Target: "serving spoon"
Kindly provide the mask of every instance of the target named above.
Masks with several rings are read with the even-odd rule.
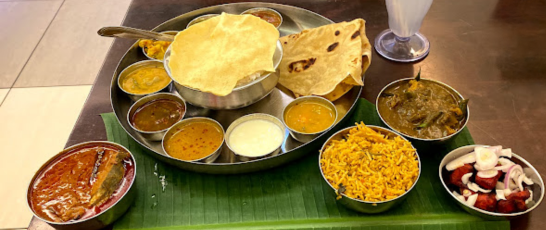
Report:
[[[120,27],[103,27],[96,32],[101,36],[106,37],[114,37],[134,39],[146,39],[160,41],[170,41],[170,42],[174,41],[174,35],[144,30],[134,28],[126,27],[118,26]]]

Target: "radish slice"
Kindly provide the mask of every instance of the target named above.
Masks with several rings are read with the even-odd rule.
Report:
[[[480,177],[483,178],[492,178],[498,175],[498,171],[494,169],[489,169],[491,170],[480,171],[476,174]]]
[[[468,198],[466,202],[466,204],[470,206],[474,206],[474,205],[476,202],[478,195],[479,194],[474,194],[469,197]]]
[[[466,173],[468,174],[464,174],[461,179],[462,179],[462,183],[466,185],[469,181],[469,178],[474,174],[472,173]]]
[[[474,152],[472,152],[467,154],[453,160],[446,165],[446,169],[449,171],[452,171],[462,166],[467,163],[474,163],[476,160],[476,156]]]
[[[505,196],[504,191],[503,189],[496,189],[496,199],[499,200],[506,200]]]
[[[469,189],[475,192],[479,192],[478,191],[485,193],[490,193],[491,191],[492,190],[487,190],[480,187],[476,183],[470,182],[469,182],[467,186],[468,186]]]
[[[497,183],[495,189],[500,190],[506,189],[505,188],[505,186],[503,182],[497,181]]]
[[[459,200],[462,202],[465,202],[466,200],[466,198],[455,191],[453,191],[453,195]]]
[[[486,170],[494,168],[497,165],[498,161],[498,156],[492,151],[486,148],[482,147],[477,147],[475,148],[476,158],[476,165],[478,165],[481,170]]]
[[[533,201],[533,191],[531,190],[529,190],[530,194],[530,196],[526,201],[525,199],[525,204],[527,204]]]

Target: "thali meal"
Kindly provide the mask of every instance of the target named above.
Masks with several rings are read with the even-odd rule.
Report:
[[[158,91],[164,88],[170,84],[171,79],[160,62],[156,63],[158,64],[152,65],[145,65],[139,67],[127,74],[121,74],[119,80],[121,88],[127,92],[131,94],[141,95],[153,93]]]
[[[294,93],[295,97],[311,95],[322,96],[332,101],[337,100],[356,85],[363,85],[362,75],[370,65],[371,57],[371,46],[366,36],[365,29],[365,20],[357,19],[350,22],[342,22],[305,30],[299,33],[286,36],[280,38],[284,53],[280,66],[280,74],[279,83]]]
[[[183,31],[179,32],[171,46],[171,56],[168,64],[173,80],[182,85],[190,88],[220,96],[226,96],[232,92],[239,82],[249,83],[258,78],[265,73],[275,72],[273,57],[279,37],[279,32],[274,26],[259,18],[251,15],[235,15],[223,13],[219,16],[213,17],[192,26]]]
[[[185,111],[185,106],[178,102],[174,100],[168,99],[158,99],[147,102],[143,105],[139,107],[130,119],[131,124],[137,129],[141,131],[148,131],[146,132],[158,131],[167,129],[177,122],[183,118]]]
[[[29,194],[30,206],[36,215],[48,221],[60,223],[88,219],[100,213],[113,205],[126,193],[134,178],[134,163],[129,152],[122,148],[112,144],[102,143],[91,143],[71,150],[54,160],[39,173],[31,186]]]
[[[334,123],[336,119],[336,112],[329,106],[319,101],[315,100],[303,100],[305,101],[297,102],[291,106],[284,115],[284,120],[287,126],[292,129],[298,132],[303,133],[315,133],[323,131],[331,127]]]
[[[342,194],[353,199],[369,202],[378,202],[392,200],[402,195],[412,188],[419,176],[420,168],[417,154],[410,142],[398,136],[391,137],[378,132],[361,123],[350,129],[348,134],[342,140],[333,140],[322,150],[320,162],[321,170],[325,178],[336,191],[339,200]]]
[[[167,154],[175,158],[186,161],[193,161],[202,159],[214,153],[222,146],[224,139],[224,132],[215,124],[209,121],[198,119],[200,120],[187,120],[188,122],[179,126],[174,126],[168,131],[174,133],[171,135],[165,135],[163,142],[163,146]]]
[[[163,60],[164,58],[165,53],[168,47],[170,46],[171,42],[167,41],[162,41],[144,40],[140,40],[139,42],[139,46],[141,47],[148,57],[159,60]]]
[[[282,21],[282,16],[276,11],[272,9],[266,8],[254,8],[246,11],[241,14],[250,14],[254,16],[258,17],[267,22],[270,23],[277,28],[281,25]]]
[[[233,152],[238,155],[248,157],[260,157],[273,152],[281,146],[284,140],[284,132],[278,125],[266,119],[257,118],[248,120],[236,125],[229,134],[229,138],[227,140],[228,145]]]
[[[535,183],[526,175],[526,173],[522,166],[511,161],[512,155],[511,149],[503,149],[502,146],[497,146],[487,147],[479,146],[474,148],[474,151],[455,159],[447,164],[445,168],[449,173],[449,183],[455,188],[452,192],[461,202],[469,206],[478,208],[489,212],[506,213],[514,213],[526,211],[528,209],[528,205],[533,204],[533,191],[527,187]]]
[[[390,86],[383,90],[378,99],[377,104],[378,111],[383,120],[393,129],[409,136],[424,139],[438,139],[449,136],[456,133],[465,126],[467,115],[467,106],[468,100],[465,100],[442,84],[426,79],[420,79],[419,75],[415,79],[399,82]]]

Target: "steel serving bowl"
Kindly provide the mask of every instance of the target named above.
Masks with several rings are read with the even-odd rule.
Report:
[[[175,101],[179,103],[184,107],[184,111],[180,119],[181,120],[183,119],[187,110],[187,107],[185,102],[182,98],[175,94],[169,93],[156,93],[144,97],[135,102],[130,108],[127,114],[127,121],[131,128],[141,134],[143,138],[152,141],[162,141],[163,137],[167,131],[170,127],[162,130],[156,131],[144,131],[138,129],[132,125],[131,118],[140,107],[149,102],[160,99],[167,99]]]
[[[145,50],[144,47],[141,47],[141,49],[144,54],[148,59],[160,61],[162,62],[162,60],[161,59],[157,59],[149,56]],[[161,33],[173,35],[175,35],[180,31],[162,31],[164,32],[159,32]]]
[[[174,85],[179,94],[190,104],[200,107],[219,110],[224,109],[235,109],[248,106],[260,100],[268,95],[276,87],[279,77],[279,72],[277,68],[281,61],[283,54],[283,50],[280,41],[277,41],[276,49],[273,58],[274,67],[277,71],[273,73],[269,73],[261,76],[255,80],[245,85],[234,88],[232,92],[225,96],[218,96],[211,93],[201,91],[187,87],[178,83],[172,76],[169,66],[170,56],[171,52],[170,47],[166,52],[164,60],[164,66],[168,74],[174,82]]]
[[[341,192],[341,197],[338,201],[346,207],[359,212],[366,213],[377,213],[384,212],[398,205],[404,201],[407,196],[413,189],[418,182],[421,175],[422,168],[420,159],[419,155],[416,150],[416,154],[419,166],[419,174],[414,183],[405,193],[393,199],[385,201],[377,202],[372,202],[355,199],[349,197],[342,193]],[[335,197],[335,188],[329,183],[325,176],[321,166],[320,161],[322,159],[322,155],[326,147],[334,140],[341,140],[346,137],[350,129],[356,128],[356,126],[352,126],[341,130],[332,135],[324,144],[321,149],[319,155],[319,167],[322,177],[327,184],[332,188],[332,192]],[[375,131],[380,133],[386,136],[390,139],[398,136],[404,140],[408,141],[407,139],[397,133],[382,127],[377,126],[367,125],[367,127],[371,128]]]
[[[193,25],[204,21],[210,18],[221,15],[219,14],[206,14],[197,17],[193,19],[187,24],[186,28],[188,28]]]
[[[162,140],[162,147],[167,156],[174,159],[187,162],[195,162],[212,163],[217,159],[220,154],[226,138],[226,134],[221,124],[217,121],[213,119],[206,117],[195,117],[186,119],[180,121],[167,130]],[[166,151],[165,146],[165,141],[170,138],[179,131],[183,127],[194,122],[205,122],[213,125],[217,127],[222,133],[223,137],[222,142],[217,149],[208,155],[202,158],[193,160],[184,160],[176,158],[172,156]]]
[[[385,86],[379,93],[376,99],[376,108],[380,118],[382,122],[388,126],[391,129],[405,137],[411,140],[415,140],[422,143],[427,144],[433,143],[434,144],[438,143],[442,143],[452,138],[460,133],[466,126],[469,120],[470,116],[470,110],[467,104],[467,111],[464,124],[454,133],[450,135],[441,138],[431,139],[427,139],[411,136],[400,131],[395,128],[388,123],[385,119],[380,112],[379,107],[379,100],[384,91],[393,87],[400,85],[401,83],[408,82],[415,78],[403,78],[405,79],[400,79],[392,82]],[[457,96],[460,100],[464,100],[464,97],[460,93],[450,86],[446,84],[436,80],[428,79],[421,78],[420,81],[426,81],[433,82],[442,86],[453,94]]]
[[[253,113],[255,114],[250,114],[239,118],[231,123],[226,132],[225,141],[226,139],[226,144],[230,152],[230,153],[234,155],[236,159],[242,162],[250,161],[262,158],[278,155],[281,150],[281,147],[284,142],[285,141],[281,142],[277,148],[271,152],[258,156],[251,157],[238,154],[237,152],[233,150],[229,143],[230,136],[234,129],[240,124],[250,120],[254,120],[258,119],[261,120],[266,120],[271,122],[281,129],[283,137],[283,139],[286,135],[286,131],[284,126],[282,122],[276,117],[268,114],[260,113]]]
[[[457,199],[450,189],[445,180],[448,180],[449,174],[445,167],[451,161],[459,157],[474,151],[474,148],[479,146],[488,147],[487,145],[468,145],[456,149],[447,154],[440,163],[439,170],[439,176],[442,184],[446,190],[457,204],[470,214],[489,220],[508,220],[525,214],[530,212],[539,206],[544,197],[544,182],[537,170],[527,161],[520,156],[512,152],[512,158],[509,159],[517,164],[521,165],[526,175],[530,175],[529,178],[535,183],[532,185],[527,187],[534,192],[532,193],[533,202],[526,206],[529,208],[524,212],[510,213],[509,214],[486,211],[478,208],[469,206]]]
[[[284,109],[282,113],[282,120],[283,124],[287,127],[292,137],[300,142],[305,143],[309,142],[313,140],[320,135],[325,132],[332,128],[336,122],[338,117],[338,113],[336,108],[334,104],[330,101],[322,97],[314,96],[303,96],[305,97],[300,97],[296,99],[287,105]],[[286,124],[285,119],[286,114],[289,110],[291,108],[295,105],[305,101],[314,101],[322,104],[326,106],[332,110],[335,114],[334,122],[330,126],[324,130],[318,132],[312,133],[305,133],[294,130]]]
[[[62,230],[64,229],[68,230],[72,229],[91,230],[95,230],[102,229],[111,224],[124,214],[129,208],[133,202],[136,196],[136,190],[134,185],[136,178],[137,168],[135,158],[129,150],[123,146],[113,142],[103,141],[92,141],[76,144],[69,147],[52,157],[39,168],[31,180],[27,190],[27,205],[28,207],[35,217],[45,222],[54,228]],[[89,145],[93,146],[98,144],[110,145],[126,151],[129,153],[134,169],[134,173],[128,186],[129,186],[126,192],[111,206],[103,210],[99,213],[89,218],[85,219],[67,222],[53,222],[42,218],[35,213],[31,206],[29,197],[33,186],[37,177],[55,161],[69,152],[75,149],[81,148]]]
[[[280,22],[278,26],[276,26],[277,29],[281,26],[283,22],[283,18],[279,12],[273,9],[264,7],[256,7],[258,8],[253,8],[246,10],[241,13],[241,15],[247,14],[251,14],[257,12],[264,11],[269,12],[274,14],[280,18]]]
[[[120,80],[139,68],[151,66],[156,67],[164,68],[162,63],[161,61],[153,60],[143,60],[130,65],[123,70],[119,75],[116,81],[119,88],[125,93],[134,101],[136,101],[145,96],[151,94],[159,92],[168,92],[169,90],[169,86],[171,85],[172,81],[172,79],[167,85],[161,89],[156,91],[144,94],[136,94],[128,92],[124,89],[121,87]]]

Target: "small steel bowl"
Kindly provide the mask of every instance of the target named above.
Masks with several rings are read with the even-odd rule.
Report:
[[[241,15],[247,14],[251,14],[255,12],[264,11],[266,11],[274,14],[280,18],[280,22],[278,26],[276,26],[277,29],[281,26],[283,22],[283,18],[279,12],[273,9],[269,8],[261,7],[257,7],[259,8],[253,8],[246,10],[241,13]]]
[[[186,119],[180,121],[167,130],[162,140],[162,148],[166,155],[174,159],[186,162],[197,162],[212,163],[217,159],[221,152],[223,146],[225,142],[226,136],[225,132],[221,124],[215,120],[207,117],[194,117]],[[170,138],[181,129],[178,129],[189,124],[193,122],[206,122],[215,126],[220,130],[221,130],[224,138],[223,138],[222,142],[217,149],[208,155],[202,158],[188,161],[179,159],[172,156],[166,151],[165,146],[165,141]]]
[[[193,19],[187,24],[186,29],[193,25],[204,21],[210,18],[221,15],[219,14],[206,14],[197,17]]]
[[[135,158],[129,150],[123,146],[116,143],[105,141],[90,141],[76,144],[65,149],[52,157],[40,167],[31,180],[27,190],[27,205],[35,217],[45,222],[54,228],[61,230],[65,229],[68,230],[72,229],[91,230],[95,230],[102,229],[111,224],[124,214],[131,206],[136,196],[136,190],[134,185],[136,177],[137,168]],[[54,222],[44,219],[36,214],[32,208],[30,201],[30,197],[31,191],[37,177],[54,162],[60,159],[60,158],[73,150],[82,148],[89,145],[93,146],[98,144],[105,145],[109,145],[121,150],[127,151],[129,154],[134,167],[134,173],[126,191],[112,206],[89,218],[85,219],[67,222]]]
[[[169,84],[168,84],[163,88],[157,91],[152,92],[145,94],[135,94],[127,92],[126,90],[121,87],[120,80],[128,75],[134,71],[140,68],[149,66],[158,67],[164,68],[163,64],[161,61],[153,60],[143,60],[145,61],[140,61],[133,64],[132,64],[124,69],[119,75],[117,81],[118,87],[125,93],[134,101],[136,101],[145,96],[151,94],[159,92],[167,92],[169,91],[169,87],[172,82],[172,78],[171,80]]]
[[[233,150],[229,143],[230,136],[233,130],[239,125],[247,121],[256,119],[269,121],[278,126],[281,130],[284,138],[286,135],[286,131],[284,126],[282,122],[278,118],[268,114],[260,113],[253,113],[255,114],[250,114],[239,118],[231,123],[226,132],[225,141],[228,148],[230,152],[234,155],[236,159],[242,162],[255,160],[258,159],[277,155],[280,153],[282,144],[285,142],[283,141],[274,151],[258,156],[251,157],[238,154],[237,152]]]
[[[300,97],[289,103],[284,109],[282,113],[282,120],[283,124],[287,127],[289,131],[291,136],[296,140],[300,142],[305,143],[312,141],[323,133],[327,131],[335,125],[338,117],[338,113],[336,108],[334,104],[330,101],[322,97],[314,96],[303,96],[305,97]],[[329,127],[324,130],[318,132],[312,133],[305,133],[294,130],[286,124],[285,119],[286,114],[289,110],[291,108],[295,105],[299,103],[305,101],[314,101],[322,104],[330,108],[335,114],[335,118],[333,123]]]
[[[528,205],[528,210],[521,212],[506,214],[486,211],[478,208],[469,206],[457,199],[448,186],[446,180],[449,181],[449,173],[445,168],[446,165],[453,160],[459,157],[474,151],[474,148],[479,146],[488,147],[487,145],[468,145],[455,149],[446,155],[441,162],[439,168],[439,176],[443,186],[457,204],[470,214],[489,220],[509,220],[526,214],[538,207],[543,200],[545,192],[544,191],[544,182],[539,173],[530,163],[520,156],[512,152],[512,158],[509,159],[517,164],[521,165],[526,175],[530,175],[530,179],[535,183],[529,187],[533,192],[533,198],[534,204]]]
[[[145,56],[149,59],[153,60],[162,61],[162,59],[158,59],[150,57],[145,50],[144,47],[141,47],[141,49]],[[164,32],[159,32],[162,33],[168,34],[175,35],[180,31],[162,31]]]
[[[421,175],[422,168],[420,159],[419,155],[416,149],[416,154],[419,166],[419,174],[412,187],[403,194],[393,199],[385,201],[377,202],[370,202],[356,199],[348,197],[345,194],[341,193],[341,199],[338,200],[339,202],[348,208],[359,212],[366,213],[377,213],[384,212],[398,205],[404,201],[407,196],[413,189],[418,182]],[[322,155],[326,147],[334,140],[341,140],[346,137],[350,129],[357,127],[353,126],[341,130],[332,135],[324,144],[321,149],[319,154],[319,167],[322,177],[327,184],[332,188],[332,195],[337,196],[335,193],[335,189],[328,181],[325,176],[320,163],[321,158],[322,160]],[[381,127],[368,125],[367,127],[371,128],[375,131],[387,136],[389,139],[398,136],[407,141],[407,139],[400,135],[390,130]]]
[[[190,104],[200,107],[217,110],[226,109],[236,109],[248,106],[262,99],[271,93],[277,84],[279,77],[278,69],[276,73],[269,73],[261,76],[255,80],[243,86],[235,87],[231,93],[225,96],[218,96],[211,93],[201,91],[182,85],[172,78],[172,74],[169,67],[170,55],[170,47],[166,52],[164,60],[164,67],[171,78],[178,93]],[[283,49],[280,41],[277,41],[276,49],[273,58],[274,67],[276,70],[282,59],[283,53]]]
[[[170,127],[162,130],[156,131],[146,131],[140,130],[133,126],[131,121],[131,117],[133,117],[134,113],[142,106],[147,103],[159,99],[169,99],[177,102],[181,104],[184,108],[184,112],[180,120],[184,118],[187,108],[185,101],[182,98],[175,94],[169,93],[156,93],[143,97],[134,103],[130,108],[127,114],[127,120],[131,128],[139,133],[146,139],[152,141],[162,141],[163,137],[167,131]]]
[[[385,118],[381,114],[379,108],[379,100],[384,91],[392,87],[396,87],[402,83],[408,82],[415,78],[403,78],[405,79],[400,79],[392,82],[385,86],[379,93],[376,99],[376,108],[381,121],[385,124],[391,129],[405,137],[411,140],[416,140],[418,144],[435,144],[442,143],[452,138],[460,133],[466,126],[469,120],[470,116],[470,110],[467,104],[467,111],[465,121],[462,127],[454,133],[450,135],[441,138],[433,139],[425,139],[412,136],[399,131],[386,122]],[[436,80],[428,79],[421,78],[420,81],[426,81],[433,82],[442,86],[449,91],[454,95],[458,96],[460,100],[463,100],[464,98],[460,93],[450,86],[446,84]]]

